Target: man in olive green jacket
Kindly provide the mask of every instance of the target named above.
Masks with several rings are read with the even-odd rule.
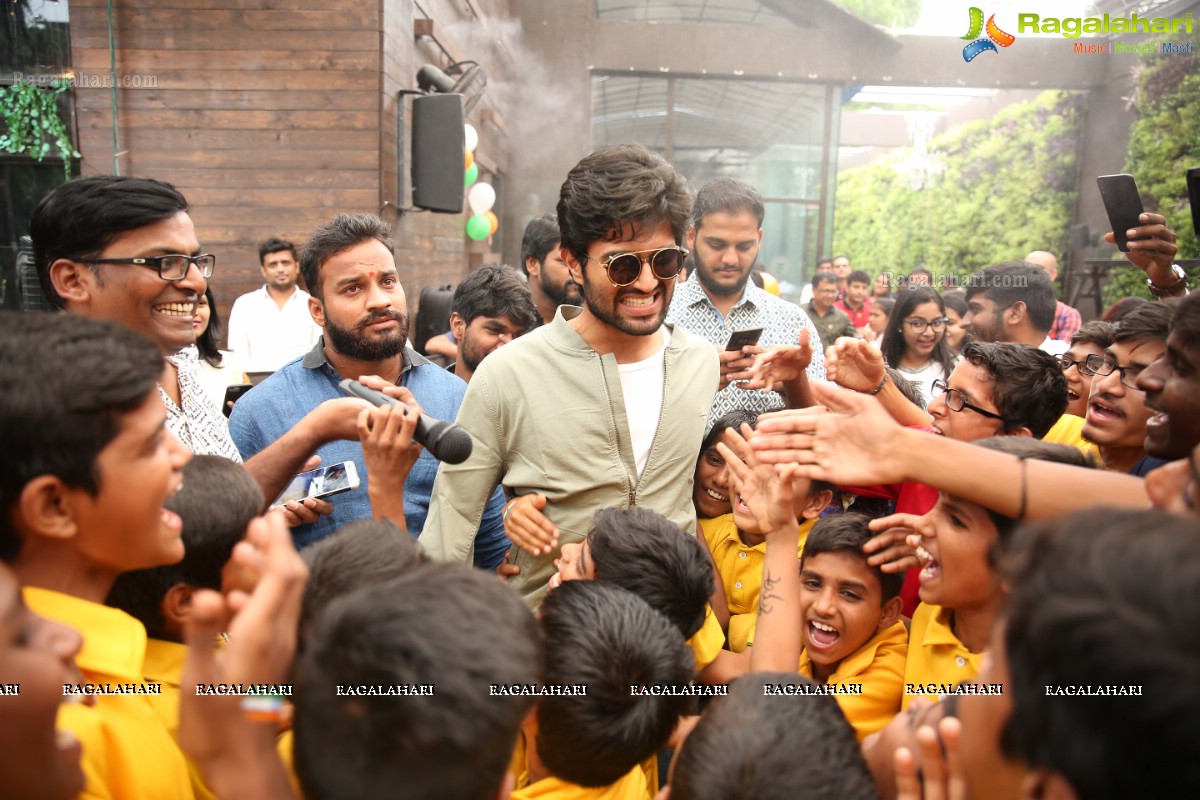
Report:
[[[440,466],[421,543],[434,559],[469,561],[483,510],[494,487],[500,483],[513,499],[505,512],[515,543],[508,560],[521,570],[509,579],[533,605],[540,602],[561,544],[584,540],[598,508],[640,506],[655,510],[690,532],[695,530],[692,486],[695,463],[718,382],[718,356],[711,343],[663,323],[686,251],[682,248],[692,205],[684,181],[667,162],[638,145],[624,145],[595,152],[573,168],[562,188],[558,210],[564,258],[584,294],[584,307],[560,306],[553,322],[490,354],[473,377],[456,422],[474,436],[474,453],[464,464]]]

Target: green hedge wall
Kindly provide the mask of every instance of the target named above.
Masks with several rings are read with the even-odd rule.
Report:
[[[921,264],[938,274],[968,275],[985,266],[1006,260],[1019,259],[1034,248],[1063,252],[1074,209],[1075,166],[1083,97],[1072,92],[1045,92],[1035,100],[1005,108],[991,119],[958,126],[930,142],[929,153],[939,160],[944,170],[919,190],[914,190],[900,170],[907,153],[899,153],[838,175],[833,251],[850,255],[855,266],[876,274],[882,271],[907,272]]]

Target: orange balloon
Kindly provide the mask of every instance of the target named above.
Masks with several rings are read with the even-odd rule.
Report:
[[[494,234],[498,228],[498,217],[490,210],[483,213],[483,215],[488,221],[490,228],[490,235]]]
[[[472,151],[465,151],[465,163],[464,170],[470,168],[474,162],[474,156]]]

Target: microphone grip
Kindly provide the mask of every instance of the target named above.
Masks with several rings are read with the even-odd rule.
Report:
[[[461,463],[469,457],[473,449],[473,440],[468,432],[451,423],[437,419],[420,413],[413,436],[414,440],[425,447],[435,458],[446,463],[455,464]],[[375,405],[404,406],[407,412],[414,411],[398,400],[351,379],[343,379],[338,386],[349,395],[363,399]]]

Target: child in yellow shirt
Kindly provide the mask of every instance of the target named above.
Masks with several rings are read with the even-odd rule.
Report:
[[[908,528],[907,544],[913,549],[921,568],[919,574],[921,603],[914,614],[909,634],[909,650],[904,675],[904,709],[917,696],[936,698],[951,691],[960,682],[972,680],[978,674],[992,628],[1004,598],[1004,590],[994,564],[994,549],[1009,537],[1019,521],[941,491],[934,509],[924,516],[899,514],[876,523],[880,530],[885,526]],[[974,444],[1018,456],[1087,467],[1093,463],[1077,449],[1026,437],[1006,436],[980,440]]]
[[[177,564],[127,572],[118,577],[105,603],[130,614],[145,626],[148,637],[142,670],[145,680],[162,685],[162,694],[147,698],[174,738],[178,732],[181,674],[187,649],[183,643],[183,627],[189,616],[192,596],[197,589],[221,590],[222,572],[236,544],[244,537],[248,525],[264,506],[261,489],[241,465],[219,456],[203,455],[194,457],[183,470],[183,487],[167,501],[166,507],[180,516],[183,525],[184,559]],[[188,764],[197,798],[213,798],[192,764]]]
[[[737,492],[737,484],[719,445],[729,446],[733,440],[742,436],[743,427],[752,431],[757,425],[757,415],[737,409],[717,419],[703,442],[696,470],[694,502],[697,510],[700,535],[711,555],[718,583],[711,604],[723,628],[727,629],[729,651],[740,653],[744,650],[753,630],[761,587],[766,537],[744,500]],[[800,540],[801,549],[813,523],[832,501],[834,487],[826,482],[801,480],[794,486],[796,519],[801,521]]]
[[[14,380],[0,396],[0,448],[17,468],[1,471],[0,552],[24,587],[25,602],[34,613],[81,631],[85,639],[76,660],[83,674],[70,691],[97,694],[95,705],[65,707],[59,722],[81,741],[88,797],[193,798],[185,759],[149,700],[157,687],[144,681],[145,630],[140,621],[102,604],[119,573],[177,562],[184,555],[180,517],[163,506],[179,487],[190,454],[165,427],[166,413],[157,385],[163,370],[163,358],[152,344],[130,330],[72,314],[21,314],[0,320],[0,369]]]
[[[901,709],[903,675],[908,650],[907,631],[900,618],[902,574],[888,573],[869,565],[862,547],[875,534],[868,528],[869,518],[861,514],[843,513],[819,520],[808,537],[800,564],[803,649],[798,672],[826,686],[844,688],[835,697],[860,740],[885,726]]]

